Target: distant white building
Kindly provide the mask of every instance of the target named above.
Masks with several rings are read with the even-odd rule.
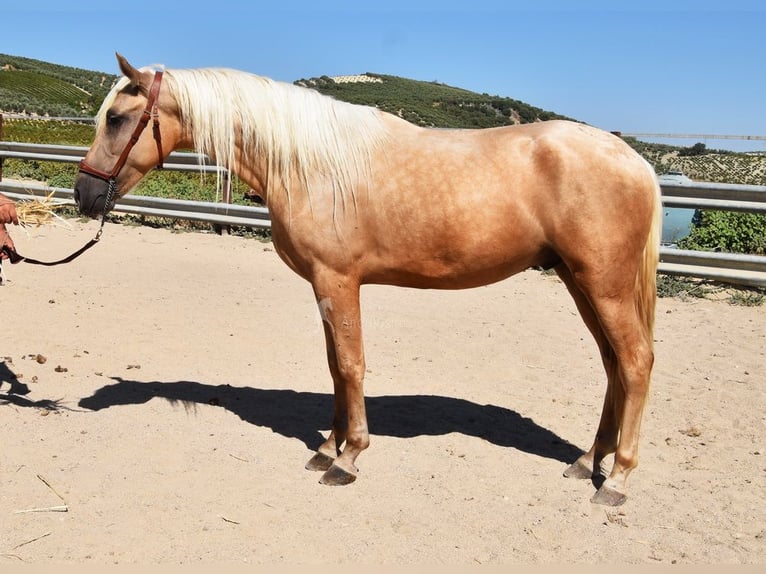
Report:
[[[382,83],[383,80],[380,78],[370,76],[365,74],[359,75],[334,76],[330,77],[334,82],[339,84],[348,83]]]
[[[672,170],[658,176],[660,183],[689,184],[693,183],[693,181],[680,171]]]

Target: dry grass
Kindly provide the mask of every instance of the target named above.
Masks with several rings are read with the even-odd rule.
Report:
[[[21,200],[16,203],[16,209],[20,225],[23,227],[37,227],[45,225],[60,225],[69,226],[64,219],[54,212],[66,205],[53,200],[53,191],[49,195],[43,198],[34,198],[27,200]]]

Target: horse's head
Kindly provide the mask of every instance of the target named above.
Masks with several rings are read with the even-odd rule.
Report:
[[[162,86],[163,73],[145,69],[139,70],[130,65],[125,58],[117,54],[120,69],[124,76],[115,86],[106,98],[98,115],[95,140],[80,165],[80,170],[74,188],[74,197],[81,214],[96,217],[112,208],[113,202],[133,188],[152,168],[162,165],[163,158],[172,151],[179,142],[181,130],[177,110],[173,99]]]

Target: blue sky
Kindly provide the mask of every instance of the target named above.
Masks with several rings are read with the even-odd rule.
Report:
[[[81,68],[117,73],[114,51],[122,52],[136,66],[159,63],[174,68],[213,66],[238,68],[287,82],[315,76],[375,72],[449,84],[481,93],[511,97],[612,131],[766,136],[766,5],[762,0],[571,1],[547,0],[516,2],[505,0],[421,2],[394,0],[372,4],[362,0],[292,1],[215,0],[200,7],[188,2],[125,0],[120,3],[96,0],[62,2],[27,0],[1,9],[0,53],[29,57]],[[704,141],[708,146],[766,150],[766,142]],[[692,145],[695,140],[672,140],[677,145]]]

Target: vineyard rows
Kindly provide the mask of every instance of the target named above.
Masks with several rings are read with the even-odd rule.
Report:
[[[759,155],[749,154],[719,154],[711,153],[695,156],[681,156],[677,152],[663,153],[651,153],[644,150],[643,155],[655,168],[658,174],[665,173],[669,171],[680,171],[693,180],[710,182],[757,185],[766,185],[766,154]]]

